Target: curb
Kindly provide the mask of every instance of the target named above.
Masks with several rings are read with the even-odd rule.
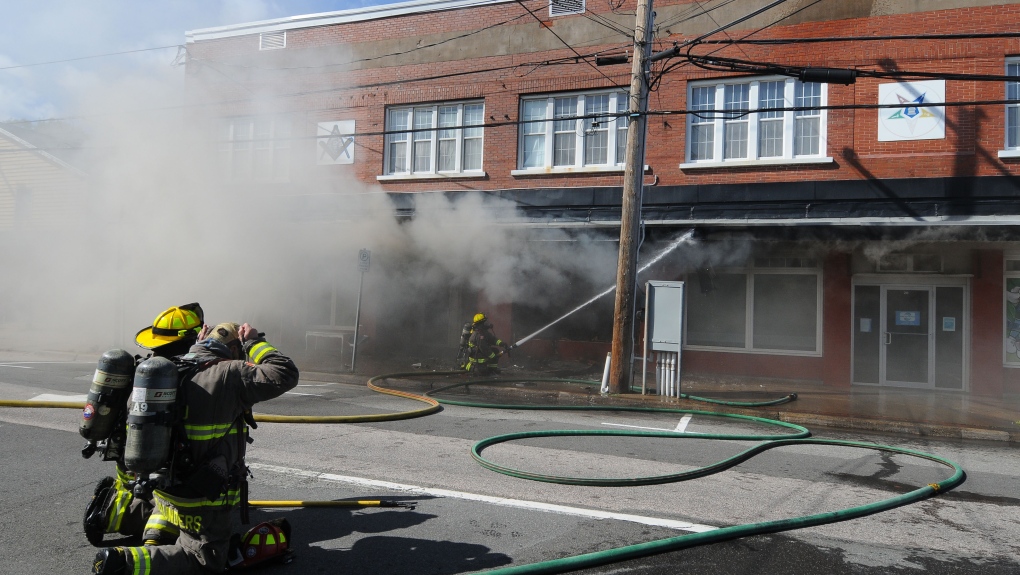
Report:
[[[993,428],[979,428],[956,425],[829,415],[771,409],[726,408],[725,411],[713,405],[687,400],[669,400],[656,395],[625,397],[616,395],[602,396],[596,393],[588,394],[531,387],[485,388],[485,395],[539,399],[556,403],[633,406],[648,407],[650,402],[666,404],[671,407],[709,412],[722,412],[763,417],[805,426],[817,426],[836,429],[892,433],[924,437],[1020,443],[1020,432]],[[302,372],[301,377],[310,381],[315,381],[356,385],[363,385],[370,376],[321,372]]]

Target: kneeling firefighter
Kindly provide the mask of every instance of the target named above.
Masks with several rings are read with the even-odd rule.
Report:
[[[135,473],[125,467],[124,452],[126,438],[128,397],[132,391],[136,366],[144,360],[154,357],[172,358],[186,353],[196,342],[204,324],[204,311],[197,302],[169,308],[158,315],[151,325],[136,333],[136,344],[151,351],[147,357],[133,356],[124,350],[112,350],[104,354],[99,362],[82,416],[79,433],[89,441],[82,453],[87,459],[99,450],[104,461],[114,461],[116,465],[116,477],[106,477],[97,484],[93,497],[86,509],[83,523],[86,536],[90,543],[100,547],[105,533],[117,533],[129,536],[137,536],[141,533],[153,508],[150,497],[134,497]]]
[[[299,374],[294,362],[274,348],[251,325],[220,324],[213,328],[203,325],[196,344],[173,362],[161,357],[151,357],[137,366],[131,399],[124,459],[126,469],[136,475],[133,488],[135,498],[150,499],[153,508],[142,530],[144,546],[105,548],[98,552],[92,568],[92,574],[191,574],[220,573],[230,565],[244,565],[241,555],[231,560],[231,551],[240,539],[232,534],[230,513],[240,505],[243,523],[247,523],[247,468],[244,463],[251,406],[295,388]]]

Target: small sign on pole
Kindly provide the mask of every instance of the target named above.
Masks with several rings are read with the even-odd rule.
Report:
[[[361,249],[359,252],[359,261],[358,266],[360,271],[364,273],[368,271],[370,266],[370,251],[366,249]]]

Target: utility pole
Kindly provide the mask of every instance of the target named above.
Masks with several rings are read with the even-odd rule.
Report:
[[[637,234],[640,227],[647,124],[648,81],[646,67],[650,53],[653,16],[651,0],[638,0],[629,102],[629,121],[628,125],[621,221],[619,257],[616,289],[609,389],[610,393],[629,393],[633,374],[636,276],[637,272]]]

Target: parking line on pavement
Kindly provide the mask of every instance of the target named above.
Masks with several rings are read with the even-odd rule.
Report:
[[[674,431],[681,433],[685,432],[687,426],[692,418],[692,414],[687,414],[682,417]]]
[[[664,527],[691,532],[704,532],[718,529],[718,527],[660,518],[610,512],[523,500],[489,496],[465,492],[416,486],[342,475],[332,474],[259,463],[248,463],[251,468],[275,473],[342,483],[364,487],[370,487],[430,496],[474,501],[509,507],[570,515],[598,519],[609,519],[625,521],[646,525]]]
[[[87,399],[87,395],[70,395],[48,394],[40,394],[29,399],[29,401],[46,401],[69,402],[80,402],[84,403]]]

